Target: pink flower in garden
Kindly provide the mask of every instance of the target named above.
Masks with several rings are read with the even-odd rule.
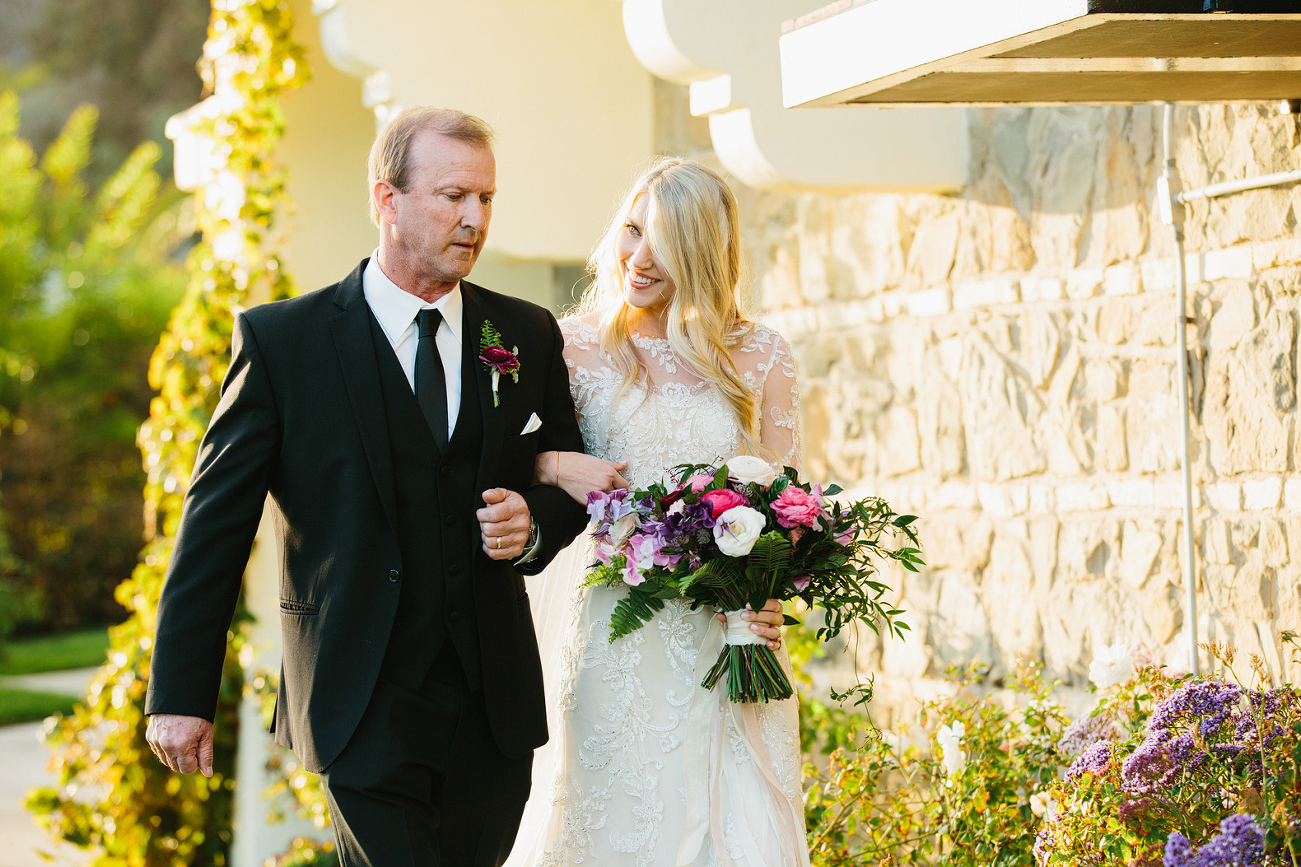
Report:
[[[717,518],[730,509],[739,506],[749,506],[748,498],[736,491],[725,488],[706,492],[702,495],[701,499],[709,504],[713,518]]]
[[[820,499],[796,486],[789,486],[773,501],[772,508],[777,517],[777,521],[782,527],[791,528],[799,526],[814,528],[818,527],[819,519],[825,516]]]

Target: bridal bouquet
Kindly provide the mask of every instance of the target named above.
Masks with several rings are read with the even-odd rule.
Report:
[[[765,641],[752,633],[739,615],[747,606],[759,611],[769,598],[785,600],[797,597],[826,611],[825,625],[818,630],[818,639],[832,638],[854,620],[902,636],[901,611],[881,601],[888,586],[880,582],[873,560],[894,560],[913,572],[922,562],[911,515],[897,515],[884,500],[874,498],[843,504],[826,499],[842,489],[803,483],[789,466],[781,474],[760,458],[741,455],[721,466],[685,465],[675,468],[673,485],[655,484],[647,489],[589,493],[588,504],[597,561],[588,577],[587,585],[627,585],[628,595],[616,604],[611,617],[611,641],[642,627],[670,598],[688,599],[693,609],[707,605],[727,612],[727,642],[701,685],[710,690],[725,675],[729,699],[740,703],[788,698],[792,686]]]

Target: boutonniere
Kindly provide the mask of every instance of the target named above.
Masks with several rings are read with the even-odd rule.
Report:
[[[517,354],[519,349],[515,346],[509,351],[504,348],[501,336],[489,321],[485,320],[481,331],[479,360],[484,363],[486,372],[491,373],[492,390],[494,407],[499,405],[498,387],[501,374],[509,374],[513,382],[518,383],[518,375],[520,364]]]

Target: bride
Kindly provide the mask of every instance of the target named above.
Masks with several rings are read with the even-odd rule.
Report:
[[[672,600],[647,626],[611,643],[608,621],[621,589],[581,586],[590,551],[580,542],[530,582],[546,670],[551,741],[536,757],[532,793],[509,865],[571,865],[790,867],[809,864],[804,832],[796,700],[730,706],[720,693],[698,687],[724,631],[710,612]],[[596,280],[577,314],[561,321],[572,393],[589,455],[549,452],[537,457],[538,482],[559,485],[582,503],[590,490],[648,486],[682,463],[718,463],[740,452],[795,466],[799,447],[796,379],[789,346],[775,331],[743,318],[740,279],[742,257],[736,199],[723,179],[704,165],[666,158],[637,179],[592,257]],[[745,615],[788,667],[789,661],[779,642],[780,606],[774,600],[763,610]]]

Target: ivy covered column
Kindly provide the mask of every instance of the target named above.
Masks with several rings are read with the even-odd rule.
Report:
[[[240,656],[245,615],[238,614],[231,630],[217,716],[213,777],[173,775],[153,757],[144,739],[146,724],[143,709],[158,599],[199,443],[216,405],[229,358],[233,319],[242,306],[294,295],[294,286],[283,268],[273,240],[273,222],[287,206],[284,174],[272,155],[285,127],[278,98],[307,78],[301,50],[292,42],[290,13],[283,0],[215,0],[200,70],[211,96],[190,115],[202,146],[193,212],[201,240],[188,257],[189,285],[151,361],[150,382],[158,392],[138,436],[148,477],[145,493],[147,543],[133,576],[118,587],[117,598],[132,614],[113,631],[109,661],[95,677],[85,702],[73,716],[59,720],[47,732],[60,784],[35,792],[27,803],[57,838],[103,851],[93,864],[192,867],[229,864],[232,837],[235,756],[244,679]]]

